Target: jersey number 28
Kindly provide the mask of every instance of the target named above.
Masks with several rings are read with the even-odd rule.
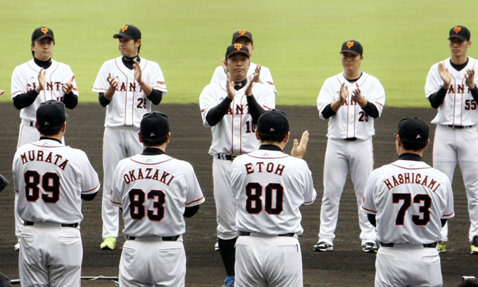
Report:
[[[432,200],[429,195],[423,194],[418,194],[413,197],[413,203],[419,204],[419,211],[422,215],[412,215],[412,220],[414,224],[419,225],[426,225],[430,220],[430,209]],[[405,215],[408,209],[412,203],[412,195],[408,193],[393,193],[392,196],[393,203],[400,203],[400,201],[404,201],[398,212],[396,219],[396,225],[404,225]]]

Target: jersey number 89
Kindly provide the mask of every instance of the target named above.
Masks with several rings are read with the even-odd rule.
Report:
[[[41,193],[42,200],[47,203],[55,203],[59,200],[60,196],[60,178],[58,174],[50,172],[45,173],[42,177],[36,170],[29,170],[24,173],[25,191],[26,199],[31,202],[39,199],[40,195],[40,189],[39,185],[41,181],[41,188],[45,191]]]

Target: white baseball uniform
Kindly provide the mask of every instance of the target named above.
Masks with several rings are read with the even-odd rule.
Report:
[[[312,204],[317,196],[313,185],[312,174],[304,160],[290,156],[282,152],[278,146],[262,146],[259,150],[237,157],[232,164],[230,178],[237,211],[236,216],[237,227],[240,236],[236,242],[235,286],[303,286],[302,261],[300,246],[297,236],[302,234],[300,206]]]
[[[83,218],[81,211],[82,200],[80,195],[94,194],[99,190],[100,184],[97,174],[83,151],[69,147],[53,139],[42,139],[35,142],[21,146],[16,152],[13,162],[13,178],[15,191],[18,195],[18,213],[25,225],[20,236],[19,271],[22,286],[80,286],[82,257],[83,253],[80,232],[77,227]]]
[[[237,90],[229,110],[217,124],[211,127],[206,120],[206,116],[210,109],[215,107],[227,97],[226,84],[225,82],[221,84],[217,83],[209,84],[204,88],[200,96],[200,107],[204,126],[211,128],[212,138],[212,143],[209,150],[209,154],[213,156],[213,184],[218,226],[217,231],[218,237],[226,240],[235,238],[237,235],[235,220],[236,211],[229,178],[230,169],[232,164],[231,157],[256,150],[260,146],[255,134],[255,124],[252,123],[252,117],[249,112],[245,92],[245,87]],[[252,93],[259,105],[265,109],[275,109],[275,95],[273,90],[269,85],[258,83],[254,83],[252,89]]]
[[[69,83],[74,75],[70,67],[66,64],[52,60],[51,65],[46,69],[44,69],[46,82],[45,89],[40,92],[32,104],[21,109],[20,114],[21,122],[19,128],[19,133],[17,145],[17,149],[22,145],[36,141],[41,137],[35,126],[36,116],[36,111],[40,104],[49,100],[63,101],[64,93],[62,88],[63,84]],[[11,82],[11,91],[13,100],[17,95],[26,93],[34,89],[38,84],[38,76],[42,68],[35,63],[34,59],[31,60],[16,67],[13,72]],[[18,216],[15,211],[15,233],[18,238],[23,228],[23,222]],[[73,79],[73,88],[72,92],[79,97],[76,81]],[[15,209],[16,211],[18,198],[15,197]]]
[[[134,70],[126,67],[123,62],[121,57],[106,61],[99,70],[92,91],[98,93],[104,93],[110,86],[107,79],[110,74],[118,83],[118,87],[113,96],[112,101],[106,106],[105,127],[103,142],[103,189],[102,212],[103,227],[102,238],[113,237],[117,237],[119,229],[119,214],[118,209],[111,204],[107,196],[111,188],[111,184],[113,173],[117,164],[120,160],[138,153],[142,152],[142,146],[138,139],[137,134],[143,115],[151,111],[152,104],[143,91],[140,85],[134,79]],[[141,58],[139,63],[142,73],[142,80],[149,84],[152,88],[161,91],[164,96],[167,92],[164,77],[160,67],[156,62]]]
[[[270,85],[273,89],[275,94],[277,95],[277,91],[269,68],[265,66],[261,66],[260,75],[259,74],[259,79],[262,83]],[[227,76],[223,66],[218,66],[215,70],[211,79],[211,84],[217,83],[223,85],[225,82],[226,84]],[[257,64],[250,62],[250,66],[248,70],[247,75],[248,77],[254,74]]]
[[[182,237],[186,230],[183,215],[186,207],[190,207],[202,204],[205,200],[192,166],[187,162],[173,158],[157,150],[157,154],[149,155],[139,154],[123,160],[118,163],[112,183],[111,202],[122,209],[122,214],[125,226],[123,232],[128,240],[124,243],[120,264],[120,286],[185,286],[186,260]]]
[[[439,256],[435,246],[440,239],[441,219],[448,219],[454,217],[453,202],[453,196],[450,182],[447,176],[440,171],[431,167],[423,161],[407,158],[407,154],[402,154],[399,160],[379,168],[372,172],[368,181],[362,206],[366,213],[376,215],[377,238],[382,245],[378,252],[376,260],[376,269],[375,286],[443,286]]]
[[[475,71],[475,85],[478,85],[478,61],[468,56],[468,64],[460,71],[456,70],[450,63],[450,58],[441,61],[452,75],[451,83],[443,102],[438,108],[437,114],[432,121],[436,126],[433,149],[433,166],[443,172],[452,180],[455,168],[458,161],[462,173],[468,201],[468,211],[471,224],[469,231],[469,240],[472,241],[473,237],[478,234],[478,160],[476,159],[475,148],[478,144],[478,106],[476,102],[473,98],[465,82],[465,77],[467,70],[472,69]],[[425,88],[425,93],[427,98],[432,94],[438,91],[443,85],[443,81],[439,75],[437,63],[432,66],[428,73]],[[442,231],[442,241],[447,241],[448,237],[447,224]]]
[[[339,204],[348,173],[350,169],[352,179],[357,200],[359,223],[361,231],[360,236],[361,242],[375,242],[375,229],[368,221],[366,215],[359,209],[368,177],[373,168],[373,149],[372,138],[375,134],[374,125],[374,119],[365,112],[356,102],[351,100],[352,92],[359,86],[361,94],[367,101],[375,106],[380,118],[385,102],[385,90],[377,78],[362,71],[361,77],[356,82],[350,82],[340,73],[325,80],[317,99],[317,106],[320,118],[324,119],[322,113],[326,106],[337,100],[340,96],[340,90],[343,82],[349,90],[349,96],[345,104],[340,107],[336,114],[330,117],[328,121],[327,144],[324,165],[323,183],[324,189],[321,208],[319,239],[332,245],[335,237],[335,233],[339,212]]]

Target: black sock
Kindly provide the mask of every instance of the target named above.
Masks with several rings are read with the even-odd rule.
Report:
[[[218,238],[218,241],[219,249],[223,262],[224,266],[226,270],[226,274],[229,276],[234,276],[235,254],[235,243],[237,238],[226,240]]]

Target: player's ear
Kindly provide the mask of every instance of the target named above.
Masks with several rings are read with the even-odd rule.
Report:
[[[430,141],[428,138],[427,143],[423,149],[424,152],[428,147],[430,142]]]
[[[284,137],[283,141],[285,144],[289,141],[290,135],[290,130]]]
[[[140,143],[143,143],[142,135],[140,131],[138,133],[138,138]]]
[[[169,143],[170,141],[171,136],[171,132],[168,132],[166,143]]]
[[[259,133],[257,130],[255,131],[256,139],[260,141],[260,138]]]

